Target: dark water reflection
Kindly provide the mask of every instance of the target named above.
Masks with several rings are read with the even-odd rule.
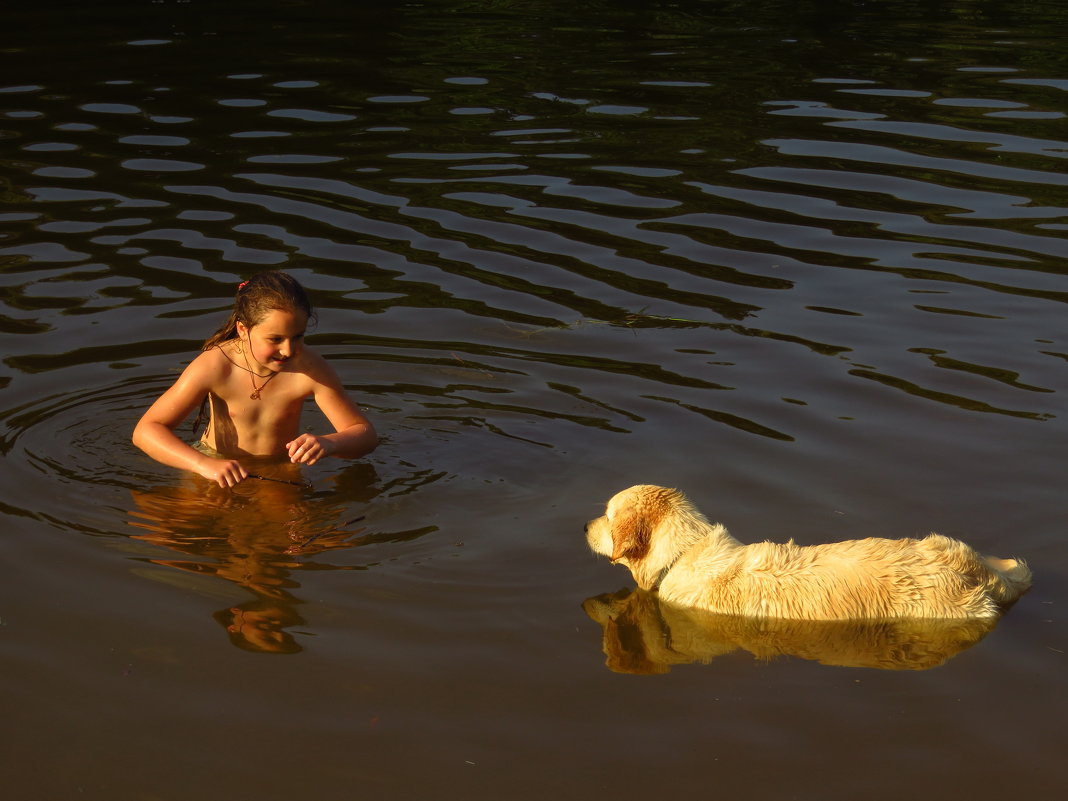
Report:
[[[1064,10],[1054,2],[587,2],[356,3],[309,2],[54,3],[8,10],[0,57],[0,451],[3,455],[0,620],[7,740],[0,759],[12,797],[179,799],[208,797],[573,798],[618,794],[721,792],[752,798],[1058,795],[1063,745],[1064,466],[1066,165]],[[640,481],[680,486],[718,518],[767,538],[809,543],[858,536],[958,535],[985,552],[1028,558],[1037,586],[992,630],[949,638],[962,650],[917,646],[934,669],[898,672],[819,664],[803,642],[775,646],[800,658],[758,662],[745,653],[753,632],[728,632],[743,648],[644,680],[605,670],[603,630],[582,609],[583,600],[617,588],[623,576],[586,553],[580,527],[615,490]],[[130,428],[224,316],[237,281],[266,266],[290,269],[308,288],[321,320],[309,343],[327,356],[385,435],[366,463],[317,465],[293,477],[312,489],[255,481],[223,495],[142,458],[127,442]],[[916,632],[880,632],[833,642],[918,642]]]

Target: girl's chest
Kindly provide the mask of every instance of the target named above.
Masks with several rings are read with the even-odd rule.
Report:
[[[305,377],[299,374],[275,373],[265,376],[234,370],[216,386],[215,393],[232,419],[253,422],[264,420],[270,421],[298,415],[303,402],[311,393]]]

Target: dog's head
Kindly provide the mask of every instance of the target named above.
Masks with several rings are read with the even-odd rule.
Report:
[[[684,510],[696,514],[683,494],[677,490],[651,485],[636,485],[618,493],[608,501],[604,515],[589,522],[586,526],[587,543],[594,552],[609,557],[613,563],[623,564],[629,568],[636,582],[644,589],[652,589],[656,584],[661,571],[673,561],[675,553],[665,554],[658,532],[666,521]]]

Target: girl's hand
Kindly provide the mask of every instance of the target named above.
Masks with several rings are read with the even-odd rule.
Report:
[[[222,488],[233,487],[249,476],[240,463],[234,460],[219,459],[207,457],[198,469],[199,474],[205,478],[217,482]]]
[[[329,439],[308,434],[302,434],[286,445],[290,461],[295,464],[303,464],[312,465],[333,451],[333,444]]]

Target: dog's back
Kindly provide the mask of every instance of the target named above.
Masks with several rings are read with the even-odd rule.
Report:
[[[810,546],[764,542],[736,548],[725,563],[722,550],[700,543],[673,566],[660,583],[660,594],[667,600],[727,614],[809,620],[871,619],[908,617],[924,619],[996,616],[1030,587],[1030,571],[1022,561],[986,559],[964,543],[935,533],[923,539],[868,539]]]

